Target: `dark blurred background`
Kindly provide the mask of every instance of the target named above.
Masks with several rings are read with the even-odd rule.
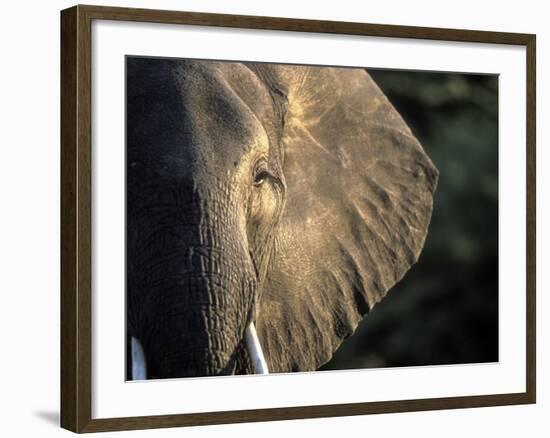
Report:
[[[418,262],[361,323],[353,336],[344,342],[331,361],[322,370],[491,362],[498,361],[498,76],[379,70],[367,70],[404,118],[441,173],[434,201],[434,210],[425,247]]]

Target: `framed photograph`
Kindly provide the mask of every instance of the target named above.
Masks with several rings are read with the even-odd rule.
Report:
[[[61,427],[77,432],[137,429],[535,403],[535,35],[510,33],[88,6],[77,6],[61,11]]]

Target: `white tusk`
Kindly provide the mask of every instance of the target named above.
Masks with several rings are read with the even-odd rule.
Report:
[[[144,351],[139,340],[134,337],[131,337],[131,359],[132,363],[131,366],[132,380],[143,380],[147,379],[146,374],[146,363]]]
[[[250,322],[245,331],[245,341],[246,347],[253,364],[254,370],[256,374],[269,374],[268,368],[257,334],[255,327],[253,322]]]

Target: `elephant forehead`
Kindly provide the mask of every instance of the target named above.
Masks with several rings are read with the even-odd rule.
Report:
[[[194,178],[197,173],[214,174],[218,176],[238,170],[239,164],[252,155],[266,153],[270,141],[263,125],[268,119],[271,108],[267,87],[243,64],[191,60],[129,57],[127,61],[127,146],[129,174],[139,180]]]
[[[262,122],[269,117],[266,113],[269,108],[269,95],[264,85],[244,65],[199,61],[183,63],[174,73],[179,87],[183,111],[183,123],[187,126],[190,142],[186,145],[195,162],[200,166],[218,165],[228,169],[235,166],[245,156],[250,153],[267,153],[269,140]]]

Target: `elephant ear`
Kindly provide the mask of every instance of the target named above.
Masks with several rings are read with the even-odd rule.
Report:
[[[281,142],[284,177],[286,181],[286,202],[277,233],[271,265],[265,280],[257,322],[259,335],[272,372],[315,370],[329,360],[342,341],[353,333],[362,317],[370,311],[404,275],[417,260],[423,246],[431,216],[433,195],[437,182],[438,172],[403,120],[364,69],[288,66],[270,66],[270,76],[287,94],[288,105]]]

